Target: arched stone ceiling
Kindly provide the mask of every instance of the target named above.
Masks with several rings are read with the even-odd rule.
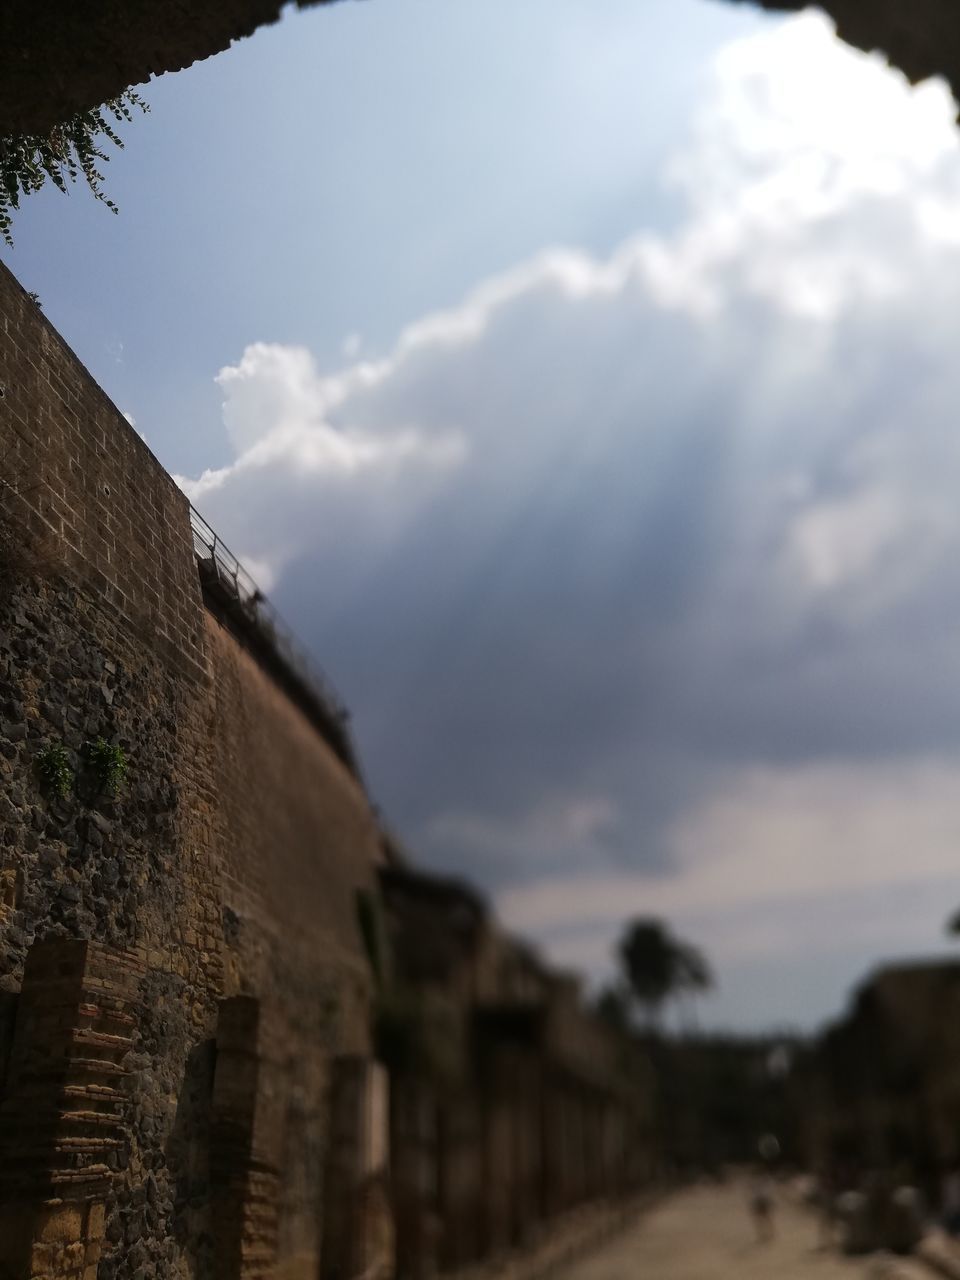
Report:
[[[955,97],[960,97],[960,3],[956,0],[821,0],[817,7],[829,13],[836,25],[838,33],[847,43],[866,51],[880,50],[914,82],[938,75],[950,82]],[[770,10],[795,12],[810,6],[808,0],[750,0]]]
[[[80,109],[93,107],[158,73],[177,70],[226,49],[232,42],[279,18],[285,0],[42,0],[4,0],[0,7],[0,137],[21,133],[46,133],[58,122]],[[939,73],[960,93],[960,0],[822,0],[845,40],[863,49],[880,49],[914,81]],[[776,11],[805,8],[804,0],[733,0],[758,3]],[[294,0],[300,8],[332,0]]]
[[[232,42],[278,20],[286,0],[2,0],[0,7],[0,136],[49,132],[52,127],[79,110],[92,108],[159,73],[179,70],[228,48]],[[331,0],[296,0],[297,7],[304,8]]]

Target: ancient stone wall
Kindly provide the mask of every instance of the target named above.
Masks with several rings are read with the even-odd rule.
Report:
[[[369,978],[356,920],[355,893],[372,887],[381,846],[363,789],[318,727],[255,661],[241,631],[215,620],[202,598],[185,497],[9,274],[0,267],[0,901],[0,1200],[0,1276],[66,1275],[68,1261],[84,1279],[316,1275],[322,1235],[323,1171],[329,1157],[328,1080],[337,1055],[368,1053]],[[230,1097],[230,1064],[243,1061],[252,1073],[250,1162],[227,1184],[237,1120],[217,1102]],[[19,1061],[46,1060],[50,1086],[32,1128]],[[89,745],[99,740],[122,753],[126,771],[114,794]],[[73,964],[75,991],[64,997],[59,979],[35,981],[26,1000],[25,974],[51,972]],[[97,985],[110,970],[131,975],[121,1001]],[[238,1043],[237,999],[257,1031]],[[63,784],[42,765],[60,759]]]
[[[469,886],[382,864],[386,845],[364,791],[340,711],[324,689],[309,690],[281,652],[270,619],[192,529],[187,501],[9,274],[0,267],[0,904],[0,1280],[356,1280],[390,1280],[394,1255],[410,1277],[469,1264],[525,1245],[556,1214],[638,1185],[609,1132],[632,1133],[634,1104],[625,1097],[609,1039],[582,1010],[575,986],[548,971],[530,950],[502,933]],[[378,998],[377,1029],[393,1025],[392,1109],[384,1071],[372,1062],[371,1014]],[[372,973],[360,916],[380,919],[383,960]],[[392,1112],[395,1162],[388,1184],[386,1140]],[[125,767],[112,779],[97,755],[119,761]]]
[[[600,1023],[585,1006],[575,979],[550,970],[527,946],[502,931],[470,886],[395,863],[380,872],[384,909],[397,990],[392,993],[401,1027],[381,1045],[392,1076],[392,1182],[397,1232],[397,1276],[409,1280],[498,1261],[560,1230],[560,1218],[597,1201],[622,1199],[651,1181],[654,1161],[653,1135],[644,1124],[653,1101],[652,1084],[628,1041]]]
[[[203,839],[204,744],[200,711],[207,689],[202,648],[203,614],[184,499],[145,447],[5,270],[0,275],[0,388],[0,508],[7,531],[0,613],[0,829],[8,892],[0,920],[0,988],[17,993],[30,947],[43,938],[94,940],[120,953],[136,952],[143,965],[131,1044],[123,1062],[124,1140],[110,1155],[101,1277],[133,1273],[141,1266],[176,1275],[171,1252],[201,1266],[205,1247],[203,1223],[186,1226],[183,1206],[191,1197],[177,1110],[187,1103],[186,1065],[211,1038],[219,987],[220,877],[208,828]],[[114,797],[87,764],[87,744],[99,739],[122,749],[127,763],[126,779]],[[41,778],[37,763],[51,749],[62,750],[74,775],[61,795]]]
[[[100,613],[118,619],[179,674],[201,677],[203,618],[185,497],[8,271],[0,267],[0,474],[3,478],[2,510],[15,522],[24,524],[27,532],[53,546],[55,554],[88,591]]]
[[[913,1182],[937,1196],[939,1175],[960,1159],[960,1086],[956,1066],[960,1052],[960,965],[953,961],[921,961],[887,967],[870,976],[855,993],[845,1016],[830,1026],[800,1062],[793,1101],[802,1117],[799,1139],[811,1167],[826,1169],[853,1182],[864,1169],[884,1167],[908,1171]]]
[[[210,739],[215,745],[211,770],[222,819],[223,906],[228,926],[224,943],[225,995],[268,994],[274,1022],[272,1041],[284,1108],[278,1117],[281,1214],[278,1241],[279,1259],[313,1277],[319,1243],[328,1066],[332,1049],[341,1054],[369,1054],[370,979],[358,925],[357,894],[375,890],[374,865],[379,855],[379,836],[361,787],[306,717],[258,667],[234,636],[213,617],[207,617],[207,643],[212,681]]]
[[[361,786],[318,733],[308,718],[279,691],[225,627],[208,615],[205,643],[211,662],[212,739],[225,745],[212,764],[223,820],[225,903],[239,916],[234,951],[238,963],[258,964],[243,937],[247,921],[281,935],[284,947],[308,947],[314,965],[348,965],[365,1001],[368,982],[367,966],[358,962],[362,949],[356,903],[358,890],[375,891],[379,840],[377,826]]]

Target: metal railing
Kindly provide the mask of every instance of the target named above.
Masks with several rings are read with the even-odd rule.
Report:
[[[344,729],[349,721],[349,712],[322,668],[297,641],[292,630],[259,588],[251,575],[191,504],[190,513],[194,550],[201,572],[209,583],[216,582],[222,601],[240,612],[268,643],[294,676],[310,689]]]

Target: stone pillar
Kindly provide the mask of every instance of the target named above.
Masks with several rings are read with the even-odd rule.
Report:
[[[398,1273],[406,1280],[425,1280],[437,1272],[440,1228],[438,1212],[440,1203],[439,1114],[433,1087],[421,1078],[400,1078],[393,1081],[390,1104],[391,1156],[390,1178],[395,1219]]]
[[[495,1258],[505,1252],[511,1243],[512,1204],[515,1188],[513,1114],[512,1102],[495,1091],[484,1099],[483,1111],[484,1173],[484,1255],[488,1258]]]
[[[601,1104],[591,1089],[584,1088],[582,1098],[583,1132],[583,1200],[595,1200],[602,1192],[601,1137],[602,1115]]]
[[[503,1252],[508,1246],[525,1243],[539,1217],[540,1082],[536,1063],[525,1049],[510,1045],[491,1050],[486,1066],[486,1084],[484,1100],[486,1166],[484,1173],[486,1208],[487,1252]]]
[[[222,1001],[219,1008],[211,1128],[211,1202],[214,1230],[217,1280],[268,1280],[276,1265],[279,1173],[279,1148],[281,1140],[284,1098],[282,1072],[276,1058],[280,1048],[276,1029],[268,1026],[259,1000],[250,996],[235,996]]]
[[[564,1114],[562,1088],[554,1076],[544,1082],[541,1105],[541,1170],[542,1202],[544,1217],[550,1219],[566,1208]]]
[[[566,1131],[567,1141],[566,1148],[567,1180],[569,1196],[568,1207],[575,1207],[580,1205],[586,1197],[585,1187],[586,1177],[585,1108],[584,1090],[577,1080],[571,1080],[566,1090]]]
[[[321,1271],[324,1280],[391,1280],[394,1270],[395,1243],[388,1179],[389,1143],[389,1098],[387,1073],[381,1065],[365,1057],[350,1055],[334,1059],[331,1069],[330,1116]]]
[[[541,1083],[537,1064],[524,1058],[517,1065],[513,1094],[514,1116],[514,1152],[515,1186],[513,1200],[513,1243],[523,1246],[532,1240],[541,1216],[539,1188],[540,1182],[540,1105]]]
[[[602,1106],[602,1190],[606,1196],[617,1196],[624,1190],[623,1157],[623,1145],[628,1133],[635,1142],[636,1136],[628,1114],[620,1099],[607,1098]]]
[[[104,1225],[104,1207],[111,1180],[126,1158],[126,1136],[123,1124],[122,1062],[132,1044],[135,1002],[143,967],[136,956],[85,941],[56,938],[34,944],[27,956],[0,1118],[0,1274],[55,1277],[59,1280],[96,1280]]]
[[[445,1098],[439,1113],[438,1162],[438,1206],[442,1227],[439,1249],[439,1263],[442,1271],[457,1270],[477,1261],[481,1255],[483,1204],[483,1156],[481,1111],[477,1097],[470,1091]]]

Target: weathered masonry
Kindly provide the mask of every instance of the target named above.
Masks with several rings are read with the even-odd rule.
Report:
[[[956,1068],[960,1052],[960,963],[933,959],[884,967],[870,975],[854,993],[848,1011],[825,1030],[803,1061],[796,1086],[809,1167],[828,1168],[851,1181],[864,1169],[895,1169],[936,1203],[944,1170],[956,1169],[960,1160],[960,1084]]]
[[[379,826],[361,781],[342,709],[232,558],[5,268],[0,267],[0,1058],[0,1280],[387,1280],[458,1269],[525,1246],[586,1201],[618,1200],[653,1176],[652,1090],[643,1058],[582,1010],[574,984],[501,932],[472,889],[418,872]]]
[[[357,894],[374,892],[382,842],[336,705],[290,661],[267,616],[229,585],[232,565],[200,525],[193,531],[187,501],[8,272],[0,267],[0,940],[0,1275],[7,1277],[317,1277],[325,1219],[348,1222],[368,1180],[380,1176],[385,1155],[368,1125],[384,1089],[369,1047],[371,981],[356,910]],[[349,1231],[322,1251],[327,1274],[356,1274]],[[97,753],[97,742],[121,749],[127,769],[115,796]],[[337,1142],[327,1140],[331,1112],[337,1115]]]
[[[417,1278],[466,1267],[552,1236],[557,1221],[586,1203],[619,1200],[651,1181],[657,1144],[649,1059],[643,1048],[620,1037],[584,1009],[575,977],[549,970],[527,946],[499,930],[479,896],[466,885],[392,862],[381,870],[382,895],[393,974],[393,994],[381,1017],[381,1050],[390,1072],[393,1199],[399,1274]]]

